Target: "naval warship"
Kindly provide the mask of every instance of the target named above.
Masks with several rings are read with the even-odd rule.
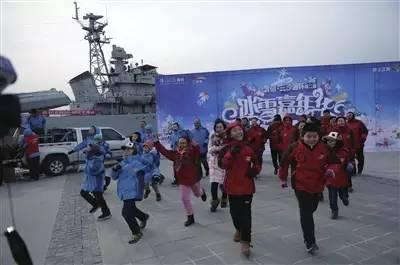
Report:
[[[142,59],[141,64],[129,62],[134,57],[118,45],[112,45],[111,59],[107,65],[102,46],[110,44],[110,39],[105,36],[105,28],[108,23],[99,21],[104,17],[90,13],[83,16],[83,22],[79,17],[77,2],[74,2],[75,8],[75,16],[73,19],[77,20],[81,27],[86,33],[84,39],[88,41],[89,45],[89,71],[86,71],[71,79],[69,82],[76,100],[70,104],[71,111],[88,110],[93,110],[97,115],[138,114],[146,114],[155,113],[156,109],[155,94],[155,79],[157,75],[157,67],[148,64],[144,64]]]

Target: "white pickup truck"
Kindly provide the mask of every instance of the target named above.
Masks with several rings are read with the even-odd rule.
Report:
[[[85,156],[82,151],[68,155],[68,152],[74,148],[77,144],[81,143],[88,133],[90,127],[81,127],[77,128],[60,128],[48,129],[46,135],[40,138],[40,142],[39,146],[41,169],[47,176],[56,176],[64,173],[68,165],[76,164],[80,164],[84,162]],[[121,146],[127,143],[130,140],[116,130],[110,127],[96,127],[100,130],[104,140],[109,144],[112,152],[112,158],[115,159],[122,157]]]

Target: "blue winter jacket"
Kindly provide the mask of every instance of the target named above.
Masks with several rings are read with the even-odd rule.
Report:
[[[191,131],[193,138],[199,145],[200,149],[200,154],[206,154],[208,150],[209,131],[205,128],[203,127],[201,127],[197,129],[196,128]]]
[[[145,151],[142,155],[142,157],[143,161],[148,165],[148,169],[146,170],[145,179],[145,184],[151,183],[153,179],[153,177],[158,176],[160,176],[160,172],[159,167],[160,163],[159,158],[160,160],[159,155],[156,151],[152,150],[152,151],[146,153]]]
[[[122,201],[131,199],[140,200],[143,198],[144,182],[144,176],[147,166],[140,162],[141,161],[133,156],[126,156],[120,164],[121,169],[117,170],[112,169],[111,177],[115,180],[117,180],[117,192],[118,196]]]
[[[96,154],[97,155],[89,154],[86,157],[86,161],[85,174],[83,182],[81,186],[81,190],[82,189],[89,192],[101,192],[103,191],[105,171],[104,166],[104,161],[105,151],[103,147],[99,145],[100,153]]]
[[[80,143],[73,148],[73,151],[76,152],[81,150],[85,148],[90,144],[95,142],[94,139],[94,135],[99,134],[100,134],[100,131],[97,127],[96,130],[95,134],[91,135],[89,135]]]
[[[37,128],[43,129],[45,128],[46,120],[42,115],[38,115],[37,117],[31,116],[28,117],[27,121],[31,129],[33,129],[33,130]]]

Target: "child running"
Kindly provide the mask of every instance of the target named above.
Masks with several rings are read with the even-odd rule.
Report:
[[[150,184],[156,194],[156,201],[161,201],[161,193],[160,195],[158,184],[160,180],[160,172],[159,168],[160,164],[160,160],[159,153],[154,150],[153,149],[153,143],[150,139],[143,144],[143,151],[142,158],[149,166],[149,170],[150,171],[146,172],[145,179],[145,188],[144,199],[147,199],[151,191],[150,190]]]
[[[334,177],[334,173],[331,169],[327,169],[329,154],[327,148],[323,143],[319,142],[319,126],[307,123],[302,130],[302,137],[300,141],[292,144],[282,157],[281,166],[279,173],[283,188],[287,187],[287,181],[289,164],[293,166],[292,171],[292,186],[298,201],[300,213],[300,220],[307,252],[312,254],[319,249],[316,243],[315,235],[313,214],[316,210],[318,206],[320,193],[323,191],[326,178]]]
[[[260,172],[261,166],[257,163],[258,159],[252,148],[244,142],[244,130],[241,124],[236,122],[229,125],[227,129],[227,134],[230,141],[221,153],[221,157],[223,153],[222,166],[226,171],[226,175],[224,183],[225,190],[229,196],[230,212],[234,226],[236,230],[233,241],[241,243],[241,251],[247,258],[250,254],[251,231],[252,221],[251,208],[253,196],[255,189],[254,177]]]
[[[335,178],[327,180],[327,185],[329,193],[329,199],[331,211],[331,219],[338,219],[338,206],[337,202],[338,196],[342,201],[345,206],[349,206],[348,183],[348,176],[352,173],[353,169],[353,165],[350,161],[350,153],[348,149],[344,146],[341,135],[337,132],[330,132],[328,135],[323,137],[323,141],[327,144],[329,151],[329,155],[328,160],[329,164],[328,168],[332,169],[335,173]]]
[[[129,242],[129,244],[133,244],[139,241],[143,235],[141,231],[146,226],[149,215],[137,208],[136,201],[141,201],[143,197],[144,183],[144,178],[147,168],[148,167],[139,161],[135,156],[137,152],[133,143],[128,143],[121,147],[123,151],[123,161],[113,167],[111,177],[115,180],[117,180],[117,192],[118,196],[123,202],[122,215],[129,227],[132,233],[132,238]],[[137,222],[136,218],[140,220],[140,226]]]
[[[187,136],[181,136],[178,141],[176,150],[167,150],[157,139],[154,144],[157,150],[168,159],[174,162],[173,165],[177,183],[179,185],[181,193],[181,198],[187,215],[187,219],[184,225],[189,226],[195,223],[193,208],[191,201],[191,193],[193,192],[196,197],[200,197],[204,201],[208,200],[205,192],[200,185],[200,178],[201,178],[199,170],[200,156],[200,151],[198,146],[193,144]]]

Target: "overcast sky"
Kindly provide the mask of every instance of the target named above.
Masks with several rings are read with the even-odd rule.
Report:
[[[91,12],[106,15],[110,26],[106,28],[107,36],[113,38],[112,43],[123,47],[134,56],[134,61],[148,63],[159,67],[158,71],[163,74],[223,70],[261,68],[276,66],[293,66],[356,63],[384,61],[397,61],[400,57],[400,17],[400,1],[301,1],[268,1],[264,2],[246,1],[186,1],[182,2],[170,1],[166,2],[134,1],[77,1],[80,8],[80,15]],[[89,68],[88,43],[83,39],[84,33],[77,22],[71,19],[74,13],[73,1],[1,1],[1,18],[0,52],[11,59],[18,72],[19,78],[16,84],[8,88],[7,92],[20,92],[44,90],[52,87],[63,90],[71,97],[72,93],[67,81]],[[104,50],[108,61],[110,57],[111,45]]]

